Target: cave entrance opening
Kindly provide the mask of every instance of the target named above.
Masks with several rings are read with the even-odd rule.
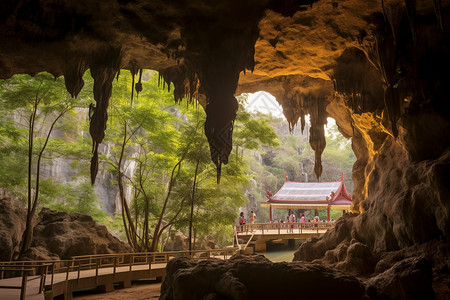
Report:
[[[267,202],[266,189],[272,192],[278,191],[284,185],[286,176],[290,181],[307,183],[318,182],[338,182],[343,176],[343,181],[349,193],[352,194],[354,186],[352,178],[352,170],[356,157],[351,147],[351,139],[348,139],[341,134],[333,118],[328,118],[324,129],[326,142],[326,147],[322,154],[322,160],[323,172],[319,180],[314,173],[314,151],[309,144],[311,127],[309,115],[305,115],[305,125],[303,133],[299,125],[295,126],[290,132],[288,123],[283,114],[283,110],[273,95],[263,91],[259,91],[254,93],[242,94],[237,97],[245,110],[252,114],[265,116],[272,127],[278,135],[279,143],[277,147],[264,146],[258,150],[253,150],[253,157],[250,161],[250,168],[252,173],[253,184],[247,193],[248,202],[243,210],[249,212],[254,211],[258,216],[258,222],[267,222],[271,220],[281,220],[285,221],[288,214],[303,215],[312,221],[317,214],[321,220],[336,219],[342,215],[343,211],[338,209],[331,209],[329,216],[327,210],[301,209],[295,209],[290,212],[286,209],[278,209],[270,211],[269,206],[260,207],[260,203]]]

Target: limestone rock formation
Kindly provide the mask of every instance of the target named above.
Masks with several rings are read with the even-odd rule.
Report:
[[[34,234],[31,249],[23,255],[28,259],[32,259],[37,260],[45,258],[69,259],[73,256],[98,254],[121,253],[128,253],[133,252],[129,246],[109,233],[106,227],[97,223],[90,216],[77,214],[73,215],[63,212],[57,212],[43,207],[38,216],[38,222],[34,229]]]
[[[213,259],[197,262],[184,258],[172,259],[167,266],[167,274],[161,288],[161,299],[165,300],[178,299],[303,299],[389,299],[374,286],[366,285],[356,278],[314,263],[273,263],[262,256],[247,256],[237,255],[228,260]]]
[[[393,251],[376,251],[357,240],[357,232],[351,222],[357,221],[357,216],[348,214],[337,220],[336,229],[325,234],[322,239],[310,239],[301,245],[294,256],[294,261],[306,261],[318,263],[325,266],[341,270],[348,274],[352,274],[359,277],[363,277],[366,282],[377,287],[393,299],[445,299],[450,292],[449,279],[450,259],[449,254],[450,244],[436,240]],[[351,223],[346,227],[342,228],[344,223]],[[345,231],[349,228],[354,228],[351,232]]]
[[[189,242],[188,237],[186,237],[183,233],[179,232],[178,232],[174,234],[174,236],[167,241],[164,246],[164,251],[178,251],[187,250],[189,247]]]
[[[176,232],[174,236],[169,239],[164,246],[164,251],[178,251],[189,250],[189,240],[187,236],[180,232]],[[214,240],[210,237],[199,237],[195,242],[195,250],[210,250],[216,248],[216,244]]]
[[[92,254],[121,253],[126,253],[133,252],[129,246],[108,232],[106,227],[95,222],[90,216],[77,214],[73,215],[63,212],[54,211],[44,207],[35,219],[35,223],[33,239],[31,247],[25,254],[19,257],[20,244],[22,239],[22,235],[25,229],[26,211],[18,200],[13,200],[10,195],[4,195],[2,190],[2,194],[0,197],[0,261],[23,260],[36,260],[69,259],[73,256]]]
[[[18,205],[16,205],[10,197],[1,195],[0,200],[0,261],[10,261],[18,256],[20,249],[20,243],[25,226],[25,222],[18,222],[18,220],[26,220],[26,210]]]
[[[410,258],[401,261],[393,265],[388,271],[384,272],[373,278],[369,282],[378,287],[393,299],[431,299],[435,296],[432,287],[432,274],[431,261],[421,258]]]

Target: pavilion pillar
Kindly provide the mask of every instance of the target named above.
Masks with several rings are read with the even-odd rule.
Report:
[[[273,206],[269,205],[269,222],[272,222],[272,207]]]
[[[288,214],[290,217],[291,213],[291,209],[288,210]]]
[[[330,222],[330,205],[328,205],[327,208],[327,221]]]

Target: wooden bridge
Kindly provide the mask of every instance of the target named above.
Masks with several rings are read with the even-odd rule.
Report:
[[[0,262],[0,299],[5,300],[40,300],[57,298],[66,300],[72,298],[72,292],[74,291],[92,288],[97,288],[105,292],[113,291],[115,283],[125,287],[130,287],[133,280],[152,278],[164,278],[166,273],[166,263],[171,259],[177,257],[188,257],[194,259],[220,258],[227,259],[237,253],[237,248],[224,249],[183,251],[163,252],[132,253],[97,255],[78,256],[68,260]],[[5,278],[7,274],[15,274],[17,277]]]
[[[280,239],[284,240],[295,239],[306,239],[315,236],[321,236],[328,230],[334,228],[335,222],[308,222],[306,223],[264,223],[250,224],[235,226],[234,231],[234,244],[238,246],[240,250],[245,250],[252,241],[261,242]],[[239,239],[242,239],[247,242],[243,245],[239,245]],[[265,245],[261,249],[256,251],[265,251]]]

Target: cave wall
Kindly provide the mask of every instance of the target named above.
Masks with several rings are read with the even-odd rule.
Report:
[[[434,239],[448,240],[449,209],[448,188],[442,180],[449,169],[448,151],[450,144],[447,132],[449,128],[449,111],[445,103],[450,91],[448,87],[449,77],[446,72],[449,66],[448,46],[441,44],[450,37],[448,28],[442,27],[438,16],[448,20],[448,11],[438,10],[432,11],[430,6],[421,6],[421,12],[396,1],[385,1],[383,15],[378,17],[380,21],[374,33],[375,41],[374,45],[364,45],[352,55],[346,60],[346,51],[337,62],[338,66],[335,70],[336,90],[345,96],[344,104],[352,113],[351,122],[354,132],[352,145],[358,160],[354,168],[354,181],[359,188],[355,198],[355,208],[363,213],[355,221],[355,236],[377,252],[402,248]]]
[[[260,38],[256,44],[255,61],[264,65],[259,68],[257,62],[254,74],[241,75],[238,92],[254,92],[261,88],[275,96],[281,105],[291,127],[308,114],[312,116],[317,112],[335,119],[342,135],[352,138],[352,144],[357,160],[353,168],[353,178],[355,185],[353,210],[362,214],[355,221],[351,236],[367,245],[374,251],[389,251],[436,239],[448,240],[449,208],[448,189],[443,176],[448,172],[449,126],[448,91],[449,43],[449,4],[429,1],[368,1],[364,3],[348,1],[319,1],[309,9],[298,12],[289,19],[273,12],[267,14],[260,24],[261,29]],[[321,137],[324,123],[314,121],[310,134]],[[319,137],[310,141],[318,153],[323,146]],[[326,57],[328,63],[317,61]],[[316,167],[316,175],[320,174],[320,168]],[[356,18],[356,12],[361,13],[361,18]],[[316,50],[314,54],[307,52],[312,49]],[[318,33],[319,29],[328,31]],[[341,20],[344,15],[348,20]],[[275,63],[268,63],[271,58]],[[282,64],[288,61],[288,66]]]
[[[371,35],[343,51],[331,75],[336,93],[327,108],[328,115],[334,116],[342,134],[352,137],[352,144],[357,160],[353,168],[353,179],[355,184],[353,210],[359,214],[347,214],[336,223],[335,230],[329,232],[320,239],[312,239],[302,244],[295,254],[294,260],[313,261],[368,278],[393,298],[415,299],[420,297],[415,288],[426,282],[432,282],[432,297],[439,299],[448,299],[449,239],[450,209],[448,175],[450,171],[449,112],[448,106],[450,77],[447,72],[449,65],[449,42],[449,8],[432,7],[434,3],[415,1],[416,7],[407,6],[403,1],[384,1],[382,11],[374,14],[374,28]]]

